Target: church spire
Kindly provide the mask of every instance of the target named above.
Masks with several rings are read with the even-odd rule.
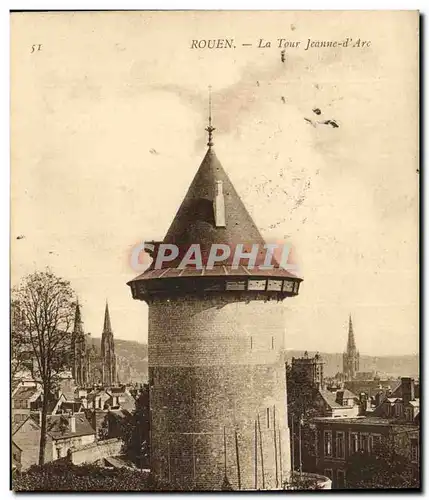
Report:
[[[116,360],[114,338],[111,324],[108,304],[106,299],[104,322],[101,344],[102,364],[102,377],[104,386],[108,387],[116,383]]]
[[[106,301],[105,311],[104,322],[103,333],[111,333],[112,331],[110,317],[107,299]]]
[[[77,298],[76,303],[74,325],[72,336],[72,354],[73,360],[72,371],[72,375],[78,385],[85,385],[85,380],[84,376],[85,368],[86,344],[79,300]]]
[[[356,350],[356,346],[353,328],[352,319],[351,314],[349,314],[349,324],[348,335],[347,350],[348,352]]]
[[[349,314],[348,338],[347,343],[346,352],[343,353],[343,372],[347,380],[353,380],[359,370],[359,360],[360,356],[358,351],[357,351],[352,321],[351,314]]]
[[[213,142],[213,133],[216,129],[212,126],[212,109],[211,90],[212,88],[210,84],[209,89],[209,108],[208,123],[208,127],[205,129],[208,133],[208,139],[207,146],[208,146],[210,150],[214,143]]]

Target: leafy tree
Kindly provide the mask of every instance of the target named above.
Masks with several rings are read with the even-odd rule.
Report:
[[[299,372],[294,371],[290,365],[286,362],[287,398],[289,426],[291,430],[291,440],[294,464],[296,469],[300,467],[299,459],[301,451],[301,459],[304,470],[312,471],[315,467],[315,453],[316,433],[315,426],[311,423],[311,419],[319,414],[315,405],[317,398],[318,389],[301,376]]]
[[[392,440],[390,439],[380,445],[378,452],[369,454],[363,451],[357,452],[350,457],[347,464],[347,488],[369,489],[414,488],[419,488],[419,482],[416,469],[410,462],[409,458],[399,453],[395,447]]]
[[[293,370],[290,364],[286,363],[287,396],[288,404],[288,414],[296,419],[303,418],[305,421],[317,415],[317,409],[315,406],[315,402],[318,391],[317,387],[301,377],[300,373]]]
[[[124,441],[124,451],[127,457],[135,463],[141,468],[149,466],[150,446],[150,430],[149,407],[149,385],[145,384],[136,396],[136,405],[134,410],[122,420],[122,429],[121,434]]]
[[[136,399],[136,406],[133,415],[133,431],[127,443],[127,447],[128,455],[138,458],[138,462],[141,468],[145,466],[149,466],[150,452],[150,417],[149,394],[149,385],[145,384],[142,388]]]
[[[73,322],[75,305],[73,301],[74,293],[69,282],[54,275],[49,269],[43,272],[35,272],[25,277],[21,282],[12,292],[13,303],[19,305],[20,316],[19,337],[12,336],[12,345],[16,342],[15,349],[27,349],[31,351],[31,356],[35,361],[35,367],[32,363],[30,367],[34,380],[40,380],[44,396],[41,411],[41,431],[39,457],[39,464],[43,466],[45,454],[49,397],[53,392],[58,382],[59,374],[69,365],[71,346],[71,333]]]

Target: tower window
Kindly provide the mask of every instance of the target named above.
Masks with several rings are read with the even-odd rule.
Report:
[[[274,338],[272,335],[271,340],[271,348],[274,349]]]
[[[252,351],[253,347],[253,338],[251,335],[250,340],[250,348]]]
[[[268,406],[267,411],[267,428],[270,428],[270,409]]]

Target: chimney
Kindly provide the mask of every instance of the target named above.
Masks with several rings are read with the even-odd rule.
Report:
[[[361,392],[359,396],[359,403],[360,401],[359,408],[360,412],[359,410],[360,415],[365,415],[367,411],[371,409],[371,402],[368,397],[368,396],[365,392]]]
[[[226,227],[225,212],[225,205],[223,191],[223,182],[219,180],[220,181],[216,181],[215,190],[215,195],[213,205],[214,205],[215,227]]]
[[[374,399],[375,399],[375,406],[379,406],[383,400],[387,397],[382,390],[381,390],[377,392]]]
[[[75,433],[76,431],[76,418],[74,414],[70,414],[69,417],[69,422],[70,432]]]
[[[409,377],[402,377],[401,380],[402,399],[404,404],[408,404],[411,401],[415,399],[414,383],[414,379],[413,379]]]

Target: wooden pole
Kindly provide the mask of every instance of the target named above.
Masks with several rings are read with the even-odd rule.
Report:
[[[302,475],[302,444],[301,425],[301,417],[299,420],[299,467],[300,475]]]
[[[196,486],[196,467],[195,448],[195,436],[192,432],[192,448],[193,466],[193,474],[194,486]]]
[[[282,489],[283,487],[283,480],[282,473],[283,475],[282,462],[282,455],[281,436],[281,430],[279,428],[279,456],[280,474],[280,481]]]
[[[238,489],[241,490],[241,472],[240,467],[239,452],[238,437],[237,430],[235,430],[235,441],[236,453],[237,471],[238,485]]]
[[[257,418],[259,433],[259,440],[260,446],[261,460],[262,480],[262,487],[264,491],[265,489],[265,483],[264,464],[263,449],[262,436],[260,423],[259,412]]]
[[[273,411],[273,420],[274,432],[273,430],[274,438],[274,443],[275,463],[275,472],[276,484],[276,488],[278,488],[278,469],[277,450],[277,444],[276,425],[276,408],[274,404]]]
[[[294,429],[294,419],[292,414],[291,423],[291,432],[292,448],[291,465],[291,469],[293,475],[294,469],[295,448]]]
[[[226,441],[226,428],[224,425],[224,474],[226,478],[227,476],[227,458]]]
[[[168,468],[168,473],[169,483],[171,486],[171,466],[170,449],[170,437],[168,434]]]
[[[257,422],[255,419],[255,425],[254,444],[255,447],[254,452],[255,474],[255,490],[257,490],[258,484],[258,462],[257,457],[258,453],[257,446]]]

